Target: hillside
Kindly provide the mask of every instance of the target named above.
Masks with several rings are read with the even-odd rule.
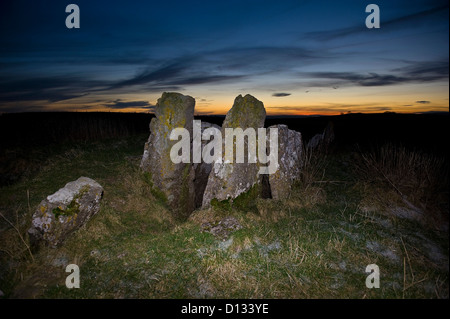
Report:
[[[288,200],[259,199],[246,207],[220,206],[195,211],[186,222],[173,221],[164,203],[152,194],[148,181],[138,168],[147,136],[150,115],[71,113],[73,114],[1,115],[1,142],[0,237],[0,289],[6,298],[322,298],[448,298],[448,160],[443,149],[448,143],[445,133],[449,115],[351,114],[332,117],[266,118],[266,126],[283,122],[293,129],[302,132],[305,142],[325,128],[330,120],[334,124],[336,140],[328,152],[304,152],[305,168],[301,179]],[[56,250],[45,246],[33,252],[28,249],[27,231],[34,211],[41,200],[81,176],[88,176],[101,184],[105,190],[100,213]],[[242,227],[224,238],[213,235],[207,225],[215,225],[226,216],[233,216]],[[81,289],[69,289],[65,286],[66,264],[76,263],[81,269]],[[366,288],[366,265],[378,264],[381,275],[380,289]],[[421,220],[410,219],[408,213],[417,208],[425,215]],[[222,117],[199,117],[220,124]]]

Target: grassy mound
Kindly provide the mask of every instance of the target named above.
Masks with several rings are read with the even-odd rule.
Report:
[[[138,169],[144,143],[148,136],[144,134],[119,139],[68,145],[61,152],[42,163],[40,169],[17,183],[2,188],[0,192],[0,266],[0,288],[7,298],[448,298],[448,233],[424,226],[421,222],[386,213],[385,205],[375,205],[371,190],[376,189],[376,195],[388,202],[391,188],[377,184],[367,176],[375,176],[369,170],[355,167],[355,158],[361,159],[361,153],[308,154],[302,181],[294,188],[292,196],[288,200],[256,199],[249,210],[243,205],[216,205],[206,210],[197,210],[183,223],[173,221],[167,207]],[[53,249],[44,247],[32,256],[27,248],[27,230],[30,225],[32,213],[42,199],[80,176],[88,176],[99,182],[105,189],[101,210],[87,225],[72,235],[61,248]],[[235,231],[225,240],[216,239],[211,233],[202,231],[202,223],[216,223],[226,216],[233,216],[243,227]],[[368,289],[364,283],[368,274],[364,271],[369,264],[378,264],[381,274],[380,289]],[[80,289],[67,289],[65,267],[72,262],[80,267]]]

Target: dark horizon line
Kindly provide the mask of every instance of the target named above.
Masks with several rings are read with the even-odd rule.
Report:
[[[266,118],[284,118],[307,117],[331,117],[351,115],[387,115],[391,114],[408,115],[415,115],[438,114],[444,114],[448,115],[450,112],[448,111],[435,111],[413,112],[404,112],[386,111],[384,112],[342,112],[339,114],[307,114],[285,115],[266,115]],[[55,114],[85,113],[103,113],[108,114],[112,113],[121,114],[137,114],[154,115],[154,112],[133,112],[101,111],[89,111],[42,111],[8,112],[0,112],[0,116],[7,114],[38,114],[42,113]],[[227,114],[194,114],[194,117],[200,116],[209,117],[225,117]]]

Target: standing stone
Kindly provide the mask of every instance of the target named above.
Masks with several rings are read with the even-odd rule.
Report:
[[[247,151],[248,147],[254,147],[257,152],[257,145],[252,145],[245,141],[244,159],[244,163],[236,163],[236,146],[234,141],[233,146],[234,160],[228,163],[225,159],[227,150],[225,148],[225,133],[227,128],[235,129],[240,128],[244,131],[248,128],[253,128],[257,132],[257,128],[262,128],[264,124],[266,113],[263,103],[250,95],[239,95],[235,100],[233,106],[227,114],[221,129],[223,150],[222,157],[222,163],[214,162],[208,181],[203,198],[203,207],[208,207],[213,199],[220,201],[231,199],[235,199],[240,195],[247,192],[254,187],[259,188],[262,182],[262,176],[258,174],[260,166],[258,162],[254,163],[249,163]],[[256,190],[251,193],[257,193],[260,191]]]
[[[317,149],[321,144],[323,140],[323,133],[319,133],[315,135],[308,141],[307,148],[310,149]]]
[[[269,181],[272,198],[275,199],[280,200],[288,198],[292,186],[295,181],[299,180],[303,164],[302,157],[302,137],[300,132],[288,129],[288,126],[284,125],[276,125],[268,127],[267,137],[269,141],[269,132],[271,128],[278,128],[278,170],[273,174],[269,174]]]
[[[103,190],[102,186],[92,179],[85,177],[80,177],[79,179],[68,183],[54,194],[50,195],[40,203],[32,217],[32,225],[28,231],[32,245],[34,246],[42,241],[48,243],[51,247],[55,247],[59,245],[74,231],[82,226],[94,215],[100,210],[100,201],[103,194]]]
[[[209,175],[213,166],[213,163],[208,163],[202,160],[201,163],[193,163],[195,174],[194,186],[195,190],[195,207],[201,207],[203,200],[203,196],[208,180]],[[209,141],[201,139],[204,131],[209,128],[215,128],[220,133],[221,127],[215,124],[210,123],[201,121],[201,132],[194,132],[194,139],[201,140],[201,149],[205,148],[204,147]],[[200,136],[195,136],[195,134],[200,134]]]
[[[172,208],[172,212],[175,218],[180,219],[187,218],[194,209],[195,205],[194,178],[194,171],[191,163],[173,163],[170,156],[171,147],[179,142],[176,140],[170,140],[170,135],[173,129],[178,128],[185,128],[189,133],[191,143],[192,141],[194,110],[195,102],[194,98],[177,93],[166,93],[166,91],[158,101],[155,110],[155,115],[150,124],[150,135],[148,141],[145,145],[144,152],[141,162],[141,167],[143,171],[149,173],[154,188],[163,194],[168,205]]]
[[[324,152],[328,151],[335,138],[334,128],[334,124],[330,121],[327,125],[323,132],[315,135],[311,138],[307,145],[308,150],[309,149],[314,149],[318,151]]]
[[[335,137],[334,125],[332,121],[329,121],[323,133],[323,146],[325,150],[325,152],[329,151],[330,147],[334,141]]]

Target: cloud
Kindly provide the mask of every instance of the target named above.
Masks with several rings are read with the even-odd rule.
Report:
[[[116,109],[139,108],[144,109],[154,109],[155,105],[150,104],[148,101],[130,101],[124,102],[120,99],[118,99],[114,101],[109,103],[104,104],[104,106],[109,108]]]
[[[172,82],[172,84],[177,85],[188,85],[203,84],[228,81],[240,79],[244,78],[246,76],[240,75],[208,75],[203,75],[195,76],[191,77],[187,77],[176,80]]]
[[[49,92],[43,91],[41,92],[37,91],[18,93],[0,94],[0,101],[3,102],[31,101],[38,101],[57,102],[76,98],[81,97],[88,95],[87,93],[72,94],[69,92],[63,92],[62,90],[57,92]]]
[[[298,47],[277,47],[273,46],[256,47],[228,48],[207,50],[170,59],[163,59],[147,58],[141,54],[134,57],[107,61],[113,65],[121,65],[133,63],[148,65],[141,67],[135,75],[121,80],[111,80],[107,79],[97,80],[93,77],[85,74],[79,75],[37,76],[28,78],[22,78],[11,72],[0,77],[0,102],[8,103],[22,101],[31,101],[40,103],[44,101],[51,103],[78,98],[88,95],[94,96],[107,91],[116,93],[139,93],[143,92],[150,93],[165,91],[184,91],[187,86],[198,85],[218,84],[257,79],[270,74],[291,73],[294,66],[305,65],[310,63],[324,61],[324,54]],[[123,101],[112,101],[104,106],[115,109],[131,107],[148,107],[148,105],[138,106],[128,105]],[[288,95],[273,95],[280,97]]]
[[[449,69],[449,65],[448,61],[421,61],[419,62],[409,62],[407,66],[396,68],[391,70],[387,70],[388,74],[381,74],[374,72],[363,73],[353,72],[309,72],[299,74],[303,77],[309,77],[313,79],[323,79],[320,81],[310,81],[309,85],[313,87],[336,87],[336,84],[349,86],[353,85],[360,86],[383,86],[407,83],[424,83],[448,79]]]
[[[25,105],[18,106],[14,104],[15,105],[0,105],[0,113],[4,112],[6,113],[25,112],[40,112],[48,110],[47,106],[43,105],[29,105],[23,106]]]
[[[394,109],[388,106],[381,105],[378,103],[366,103],[356,104],[334,103],[326,103],[322,105],[291,106],[270,106],[266,107],[269,111],[273,111],[275,112],[280,111],[282,112],[309,113],[313,112],[318,113],[337,113],[350,111],[355,112],[372,112],[389,111]]]
[[[88,95],[90,91],[102,84],[97,81],[83,79],[78,77],[66,76],[58,76],[40,77],[25,79],[18,79],[11,75],[11,79],[0,78],[0,102],[36,101],[57,102],[76,98]]]
[[[391,26],[393,25],[398,26],[406,23],[408,27],[416,25],[424,19],[441,12],[446,13],[448,17],[448,10],[449,6],[448,2],[443,5],[437,6],[432,8],[413,13],[388,20],[382,23],[385,26]]]
[[[447,2],[446,4],[437,6],[432,8],[394,18],[385,21],[381,20],[381,28],[377,31],[391,30],[393,29],[398,30],[402,28],[407,28],[416,27],[422,23],[432,23],[436,21],[435,14],[445,13],[448,20],[448,10],[449,6]],[[367,28],[366,28],[359,25],[335,30],[319,31],[310,32],[306,34],[307,38],[315,39],[321,41],[327,41],[342,37],[353,36],[367,32]],[[443,20],[445,22],[445,15]]]
[[[209,70],[216,68],[213,66],[197,65],[201,62],[194,63],[195,58],[189,57],[185,57],[183,58],[177,59],[173,62],[157,68],[149,68],[126,80],[122,80],[112,85],[107,89],[115,89],[141,85],[146,85],[146,89],[150,89],[151,91],[172,90],[181,90],[184,85],[193,85],[213,83],[230,81],[244,78],[244,75],[213,74]]]
[[[146,85],[146,89],[154,91],[154,88],[174,87],[181,90],[184,86],[192,85],[220,83],[241,80],[264,75],[290,71],[294,66],[307,65],[313,61],[317,62],[324,61],[333,56],[299,47],[276,47],[267,46],[263,47],[229,48],[197,52],[193,55],[187,55],[164,61],[151,61],[151,66],[147,67],[128,79],[118,81],[109,86],[106,90],[127,88]]]
[[[409,65],[395,69],[393,71],[402,73],[406,76],[411,78],[415,77],[422,80],[436,80],[448,78],[449,74],[449,60],[443,60],[441,61],[431,61],[409,62]]]
[[[289,96],[292,94],[290,93],[284,93],[280,92],[282,93],[273,93],[272,96],[277,97],[284,97]]]
[[[374,73],[375,72],[364,74],[352,72],[311,72],[306,75],[313,78],[332,79],[350,83],[355,84],[359,86],[382,86],[394,84],[407,81],[408,80],[403,77],[389,74],[385,75]],[[335,87],[336,82],[326,82],[321,84],[317,82],[315,86],[324,86],[326,87],[331,86]]]
[[[255,70],[262,68],[263,72],[270,70],[275,71],[281,67],[283,68],[287,65],[291,66],[291,62],[295,61],[297,66],[310,63],[312,61],[322,60],[332,57],[332,56],[321,51],[309,49],[298,46],[253,46],[255,47],[233,48],[229,48],[207,52],[202,55],[207,59],[214,59],[224,68],[230,70],[234,69],[239,70],[243,69],[250,70]]]
[[[175,61],[171,63],[160,67],[155,69],[151,68],[145,70],[139,73],[135,76],[129,79],[120,81],[112,85],[109,89],[115,89],[129,86],[145,84],[150,83],[163,83],[168,80],[175,78],[180,75],[183,71],[187,69],[188,65],[185,61]]]
[[[450,112],[447,110],[444,110],[440,111],[432,111],[420,112],[416,112],[419,114],[447,114]]]
[[[422,100],[421,101],[417,101],[414,103],[423,104],[430,104],[431,102],[430,101]]]

